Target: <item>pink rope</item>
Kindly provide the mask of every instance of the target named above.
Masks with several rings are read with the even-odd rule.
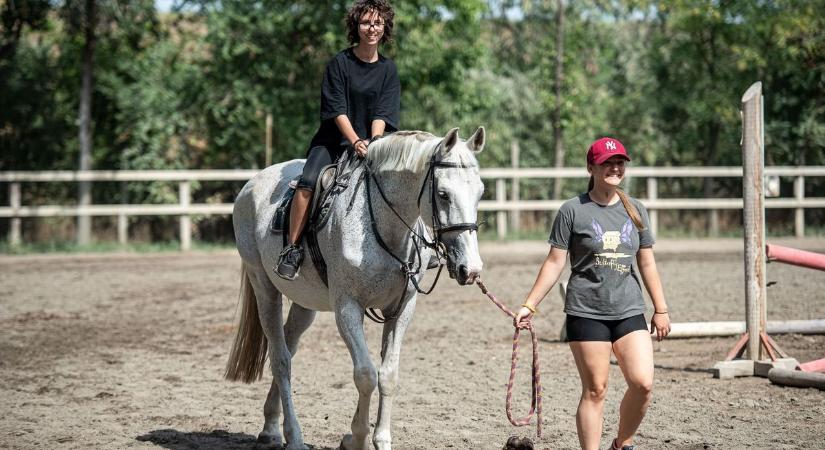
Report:
[[[516,371],[516,366],[518,357],[520,328],[515,327],[513,339],[513,347],[511,361],[511,367],[506,394],[506,415],[511,424],[515,426],[524,426],[530,424],[532,416],[535,412],[537,419],[537,436],[540,438],[542,434],[542,394],[540,376],[538,348],[538,339],[533,327],[532,322],[527,328],[531,334],[533,351],[532,372],[531,406],[530,410],[526,416],[522,418],[514,418],[512,412],[512,394]],[[500,309],[506,314],[511,317],[515,318],[515,313],[508,308],[491,293],[489,291],[480,278],[476,278],[476,282],[483,293]]]

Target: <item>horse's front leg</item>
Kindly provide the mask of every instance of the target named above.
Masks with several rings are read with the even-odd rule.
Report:
[[[341,448],[345,450],[367,450],[369,446],[369,407],[371,395],[375,389],[377,382],[376,370],[370,359],[363,328],[364,310],[358,302],[350,298],[341,298],[336,303],[335,311],[338,330],[349,350],[353,364],[353,374],[354,382],[359,393],[358,404],[352,420],[351,428],[352,434],[345,435],[341,443]]]
[[[404,303],[396,319],[385,323],[383,330],[382,349],[382,361],[379,371],[379,402],[378,417],[373,440],[376,450],[391,450],[391,416],[393,400],[397,392],[399,373],[398,369],[402,342],[405,332],[412,319],[415,308],[417,293],[413,295]]]

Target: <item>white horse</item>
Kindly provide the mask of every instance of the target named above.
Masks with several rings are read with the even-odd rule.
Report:
[[[304,160],[294,160],[269,167],[248,181],[236,199],[233,216],[236,244],[242,259],[241,288],[242,314],[227,367],[226,379],[250,383],[260,378],[268,355],[273,379],[264,407],[264,424],[258,442],[282,445],[278,421],[283,407],[283,431],[287,450],[306,448],[291,397],[291,359],[297,349],[299,338],[312,322],[316,311],[334,311],[339,333],[348,347],[353,364],[353,378],[359,395],[350,433],[342,438],[341,449],[364,450],[369,447],[369,399],[377,385],[380,394],[376,426],[372,442],[378,450],[391,450],[390,416],[398,379],[399,357],[403,336],[414,312],[419,284],[431,256],[446,256],[449,273],[460,285],[472,284],[483,268],[477,241],[477,207],[483,191],[476,154],[484,148],[485,132],[480,126],[467,141],[460,141],[456,127],[442,139],[425,132],[398,132],[371,143],[365,163],[356,168],[349,183],[330,210],[327,223],[317,234],[318,245],[328,265],[328,288],[307,256],[297,280],[285,281],[272,272],[282,247],[282,237],[271,234],[270,225],[278,202],[291,180],[301,173]],[[385,317],[380,366],[377,371],[369,356],[362,324],[366,309],[381,310]],[[282,315],[282,294],[293,301],[285,324]],[[427,247],[424,230],[434,239]]]

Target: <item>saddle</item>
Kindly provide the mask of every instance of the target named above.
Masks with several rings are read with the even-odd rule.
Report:
[[[309,217],[303,233],[301,239],[306,242],[306,247],[315,266],[324,284],[328,284],[326,265],[324,259],[317,242],[317,232],[323,229],[328,220],[329,214],[336,199],[348,186],[352,173],[352,159],[348,151],[337,163],[328,165],[322,168],[316,184],[312,201],[309,207]],[[272,233],[282,235],[283,245],[286,246],[289,232],[289,213],[300,175],[290,181],[288,189],[277,202],[277,207],[271,223],[270,229]]]

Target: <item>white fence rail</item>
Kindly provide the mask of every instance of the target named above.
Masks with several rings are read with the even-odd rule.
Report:
[[[128,216],[180,216],[180,242],[183,250],[189,249],[191,241],[191,215],[231,215],[232,203],[208,204],[191,204],[191,181],[231,181],[246,180],[254,176],[259,170],[173,170],[166,171],[62,171],[0,172],[0,183],[8,183],[9,206],[0,208],[0,218],[10,218],[9,242],[13,245],[21,243],[21,218],[64,216],[118,216],[118,240],[125,244],[128,238]],[[75,182],[80,181],[105,182],[149,182],[158,181],[179,182],[179,202],[175,204],[107,204],[82,206],[60,205],[22,205],[22,183]],[[564,201],[558,200],[524,200],[519,198],[518,181],[524,179],[587,178],[586,170],[579,168],[490,168],[481,170],[482,179],[495,180],[494,200],[481,201],[479,210],[497,212],[497,233],[501,238],[507,235],[508,213],[513,224],[518,224],[517,215],[523,211],[545,211],[558,209]],[[742,167],[632,167],[632,178],[646,178],[646,198],[639,198],[649,211],[653,233],[658,229],[658,210],[704,210],[743,209],[742,198],[658,198],[658,183],[661,178],[742,178]],[[805,177],[825,177],[825,166],[778,167],[766,167],[766,176],[794,177],[794,197],[766,199],[765,208],[795,209],[795,235],[805,236],[804,210],[808,208],[825,208],[825,197],[804,197]],[[507,179],[516,188],[507,193]]]

